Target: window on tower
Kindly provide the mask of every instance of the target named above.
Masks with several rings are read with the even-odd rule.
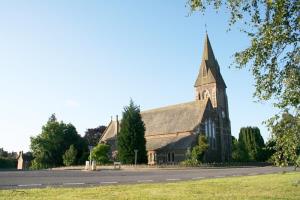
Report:
[[[203,91],[202,95],[202,99],[205,99],[210,97],[209,91],[208,90],[204,90],[206,91]]]

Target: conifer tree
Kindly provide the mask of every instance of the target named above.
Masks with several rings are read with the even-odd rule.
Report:
[[[140,109],[138,105],[137,107],[131,99],[130,104],[124,108],[121,122],[120,131],[118,135],[117,147],[118,149],[118,157],[121,162],[125,164],[133,164],[135,161],[135,154],[134,149],[138,150],[137,157],[137,163],[147,163],[146,143],[145,136],[144,138],[145,132],[145,126],[140,114]]]
[[[247,127],[245,128],[241,128],[239,135],[239,147],[241,159],[243,161],[263,161],[264,159],[264,148],[265,146],[264,141],[260,133],[260,132],[259,128],[255,127]]]

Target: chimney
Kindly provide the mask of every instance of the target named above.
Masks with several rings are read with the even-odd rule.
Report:
[[[117,127],[117,135],[119,132],[119,124],[118,115],[116,115],[116,119]]]

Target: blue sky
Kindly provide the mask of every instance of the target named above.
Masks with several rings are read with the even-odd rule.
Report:
[[[74,124],[81,136],[86,129],[108,124],[112,115],[121,114],[123,107],[129,103],[131,97],[143,110],[195,100],[193,85],[198,73],[203,47],[206,23],[211,43],[226,83],[232,127],[232,134],[237,137],[240,127],[250,125],[259,127],[265,140],[269,137],[268,130],[260,123],[276,112],[269,103],[255,103],[253,98],[254,84],[251,74],[248,69],[240,70],[229,67],[233,60],[232,55],[247,46],[249,42],[245,36],[237,30],[227,32],[227,14],[222,12],[218,14],[209,9],[206,15],[196,14],[188,17],[189,11],[185,6],[186,0],[177,0],[125,1],[70,1],[16,1],[12,0],[0,2],[0,103],[0,146],[10,151],[29,150],[30,136],[37,135],[52,113],[56,113],[58,119]]]

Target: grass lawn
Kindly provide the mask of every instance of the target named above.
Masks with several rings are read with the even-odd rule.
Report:
[[[190,181],[180,182],[152,184],[121,185],[111,186],[103,186],[88,188],[54,188],[18,190],[0,190],[0,199],[10,200],[11,199],[20,199],[24,200],[29,199],[57,199],[61,200],[88,199],[143,199],[176,199],[181,200],[185,199],[189,200],[196,199],[296,199],[300,199],[300,172],[295,172],[292,173],[264,175],[240,177],[224,178],[205,180]]]

